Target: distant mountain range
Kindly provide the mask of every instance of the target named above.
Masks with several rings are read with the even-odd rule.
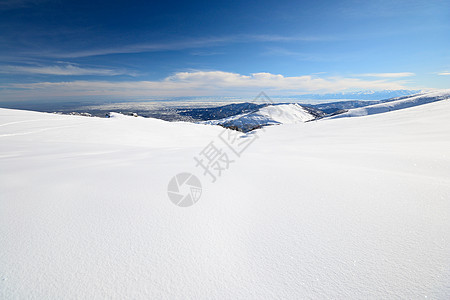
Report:
[[[254,111],[240,114],[226,118],[218,120],[205,121],[201,123],[212,125],[220,125],[224,127],[244,132],[246,132],[263,127],[263,126],[296,123],[301,123],[313,120],[324,116],[323,112],[313,109],[304,107],[298,104],[275,104],[273,105],[266,105]]]
[[[369,91],[347,92],[336,93],[320,94],[306,94],[291,96],[287,96],[275,97],[273,98],[282,99],[311,100],[330,100],[335,99],[358,100],[379,100],[392,98],[412,95],[422,93],[422,90],[384,90],[380,91]]]
[[[312,105],[307,105],[295,103],[271,104],[266,104],[258,105],[251,103],[244,103],[231,105],[227,105],[210,109],[198,109],[192,110],[196,113],[195,117],[206,118],[200,123],[214,125],[219,125],[231,129],[246,132],[266,126],[272,125],[298,123],[306,122],[327,117],[337,118],[338,117],[350,117],[359,116],[384,112],[425,104],[450,98],[450,91],[440,91],[397,97],[383,100],[371,101],[343,101]],[[224,118],[213,120],[213,115],[227,115]],[[186,115],[190,115],[191,111],[186,111]],[[233,115],[232,114],[240,111],[240,113]]]
[[[44,105],[28,107],[24,103],[22,108],[16,104],[9,107],[67,114],[89,115],[103,117],[111,112],[116,112],[128,115],[136,115],[170,121],[180,121],[213,124],[245,132],[265,126],[279,124],[303,122],[340,115],[347,115],[351,112],[357,111],[361,112],[363,108],[401,100],[408,102],[410,98],[425,95],[441,95],[443,92],[425,92],[417,90],[386,90],[382,91],[368,91],[325,94],[314,94],[280,97],[271,97],[274,103],[239,102],[239,100],[235,99],[238,103],[220,104],[210,98],[211,102],[181,102],[177,101],[160,104],[153,102],[131,102],[107,104],[85,105],[79,106],[75,103],[59,103],[54,104],[44,103]],[[427,96],[429,101],[436,101],[438,96]],[[193,97],[184,97],[185,100]]]

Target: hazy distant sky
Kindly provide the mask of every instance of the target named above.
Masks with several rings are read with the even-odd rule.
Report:
[[[362,90],[437,88],[450,88],[450,0],[414,0],[280,1],[128,1],[0,0],[0,101],[44,99],[112,98],[143,99],[159,96],[234,95],[255,95],[260,91],[265,91],[270,95],[281,95]]]

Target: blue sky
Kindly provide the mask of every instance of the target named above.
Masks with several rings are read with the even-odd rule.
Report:
[[[265,90],[269,95],[292,95],[364,90],[450,88],[450,2],[443,0],[297,1],[128,1],[0,0],[0,101],[56,99],[60,100],[83,99],[147,99],[178,96],[249,96]]]

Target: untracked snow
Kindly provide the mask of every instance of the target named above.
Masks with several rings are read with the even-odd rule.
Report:
[[[225,129],[219,127],[116,115],[109,119],[69,116],[0,109],[0,299],[97,299],[101,298],[130,299],[305,299],[448,299],[450,292],[450,100],[444,100],[407,109],[358,118],[343,118],[267,127],[241,138],[248,138],[257,133],[259,137],[240,157],[231,157],[234,161],[214,184],[195,164],[194,158],[212,141]],[[190,208],[178,208],[168,199],[167,186],[172,176],[182,172],[192,172],[203,182],[202,198]]]

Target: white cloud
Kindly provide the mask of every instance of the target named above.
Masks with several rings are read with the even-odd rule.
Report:
[[[86,68],[80,67],[76,65],[70,64],[63,65],[43,66],[3,66],[0,71],[2,73],[38,74],[49,75],[91,75],[110,76],[117,75],[126,74],[126,72],[117,70],[96,68]]]
[[[372,73],[360,74],[359,76],[368,77],[372,77],[389,78],[394,78],[409,77],[414,76],[417,74],[410,72],[401,72],[397,73]]]
[[[0,86],[3,90],[3,98],[14,95],[33,96],[101,96],[129,97],[186,96],[231,95],[254,95],[261,91],[265,91],[273,95],[284,95],[308,93],[336,92],[350,90],[363,90],[406,89],[401,81],[389,81],[384,79],[372,80],[364,80],[356,78],[332,77],[322,77],[308,75],[287,77],[279,74],[263,73],[255,73],[248,75],[219,71],[194,71],[192,72],[179,72],[160,81],[122,81],[118,82],[108,81],[90,81],[46,82],[19,84],[12,84]]]
[[[450,72],[445,71],[445,72],[438,73],[438,75],[446,76],[450,76]]]

